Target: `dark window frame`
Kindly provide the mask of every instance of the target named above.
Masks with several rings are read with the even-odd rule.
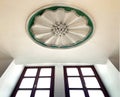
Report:
[[[50,96],[48,97],[54,97],[54,87],[55,73],[55,66],[27,66],[25,67],[24,67],[23,71],[14,89],[10,97],[15,97],[17,93],[18,90],[31,90],[32,92],[31,91],[31,96],[29,97],[34,97],[36,89],[37,90],[50,90]],[[50,88],[39,88],[35,87],[38,85],[37,84],[39,78],[51,78]],[[32,88],[26,88],[22,89],[24,88],[19,88],[19,87],[21,83],[24,78],[35,78],[35,80]],[[52,72],[51,70],[51,76],[39,76],[40,70],[43,68],[51,68]],[[36,75],[37,76],[31,76],[27,77],[29,76],[24,76],[26,71],[28,70],[26,69],[33,69],[36,68],[38,69]]]
[[[69,89],[70,90],[83,90],[85,95],[85,97],[90,97],[88,93],[88,90],[102,90],[103,93],[105,97],[110,97],[102,81],[95,68],[93,65],[88,65],[84,66],[66,66],[62,67],[64,68],[64,77],[65,91],[65,95],[66,97],[70,97]],[[84,88],[69,88],[68,81],[68,77],[79,77],[81,79],[81,83],[83,87]],[[85,86],[85,82],[84,77],[95,77],[97,80],[100,86],[100,88],[88,88]],[[94,76],[83,76],[82,71],[81,72],[80,68],[88,68],[88,67],[92,69],[95,75],[96,76],[92,75]],[[67,76],[67,68],[77,68],[78,72],[79,72],[79,76]]]

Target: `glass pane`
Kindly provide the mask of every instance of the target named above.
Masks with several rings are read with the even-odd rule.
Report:
[[[102,91],[100,90],[88,90],[89,96],[92,97],[105,97]]]
[[[49,97],[50,91],[48,90],[36,90],[35,95],[35,97]]]
[[[67,68],[67,75],[70,76],[79,76],[78,69],[76,68]]]
[[[69,88],[82,88],[82,86],[81,81],[79,77],[68,77],[68,80]]]
[[[70,97],[85,97],[83,90],[70,90]],[[96,97],[97,97],[97,96],[96,95]]]
[[[33,83],[34,85],[35,78],[24,78],[21,83],[20,86],[20,88],[33,88]]]
[[[50,86],[51,78],[39,78],[37,86],[37,88],[50,88]]]
[[[37,70],[38,69],[27,69],[25,75],[23,76],[36,76]]]
[[[42,68],[40,72],[40,76],[51,76],[51,68]]]
[[[92,69],[90,68],[81,68],[82,74],[85,76],[90,76],[94,75],[94,73]]]
[[[31,93],[31,90],[18,90],[18,91],[15,97],[30,97]]]
[[[84,77],[85,83],[87,88],[100,88],[99,84],[96,78],[94,77]]]

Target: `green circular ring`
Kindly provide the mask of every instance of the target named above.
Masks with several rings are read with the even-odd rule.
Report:
[[[33,13],[28,22],[27,29],[29,34],[34,41],[40,45],[51,48],[68,48],[75,47],[81,44],[87,40],[89,39],[93,32],[94,28],[92,20],[91,20],[87,14],[82,11],[78,9],[66,6],[51,6],[53,7],[48,7],[41,10],[36,11],[38,12]],[[59,9],[60,8],[62,8],[66,11],[70,11],[74,10],[79,16],[83,16],[87,18],[88,22],[88,26],[92,27],[91,28],[90,32],[89,33],[83,40],[76,43],[70,46],[60,46],[62,47],[54,46],[48,46],[42,42],[37,40],[34,36],[34,35],[31,30],[31,28],[34,23],[35,17],[38,16],[42,15],[46,10],[54,10],[52,11]]]

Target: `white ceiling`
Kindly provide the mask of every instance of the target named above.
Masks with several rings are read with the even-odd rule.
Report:
[[[119,7],[120,1],[118,0],[67,0],[0,0],[0,52],[4,53],[7,54],[15,59],[17,63],[34,62],[56,63],[68,62],[71,63],[83,62],[88,63],[86,62],[93,63],[105,63],[107,58],[116,51],[118,51],[118,38],[119,40],[118,33],[119,27],[120,20],[119,22],[120,10],[120,5]],[[32,12],[41,7],[45,5],[50,4],[57,3],[55,2],[59,3],[63,2],[64,3],[70,5],[72,4],[84,10],[92,17],[94,21],[95,29],[94,33],[90,40],[89,40],[83,44],[74,48],[68,49],[51,49],[43,47],[33,42],[30,38],[25,29],[26,21],[28,17]],[[5,56],[1,54],[2,53],[0,53],[0,56]]]

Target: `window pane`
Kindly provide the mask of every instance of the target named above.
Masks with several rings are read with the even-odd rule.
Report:
[[[21,83],[20,86],[20,88],[33,88],[33,86],[35,78],[24,78]]]
[[[85,97],[83,90],[70,90],[70,97]],[[97,97],[97,96],[96,95],[96,97]]]
[[[67,68],[67,75],[70,76],[79,76],[78,69],[76,68]]]
[[[51,78],[39,78],[37,86],[37,88],[50,88],[50,86]]]
[[[35,97],[49,97],[50,91],[48,90],[36,90],[35,95]]]
[[[99,84],[96,78],[94,77],[84,77],[85,83],[87,88],[100,88]]]
[[[51,68],[42,68],[40,72],[40,76],[51,76]]]
[[[38,69],[27,69],[25,75],[23,76],[36,76],[37,70]]]
[[[90,68],[81,68],[82,74],[85,76],[90,76],[94,75],[94,73],[92,69]]]
[[[19,90],[16,95],[15,97],[30,97],[31,93],[31,90]]]
[[[89,96],[92,97],[105,97],[102,91],[100,90],[88,90]]]
[[[81,81],[79,77],[68,77],[68,80],[69,88],[82,88],[82,86]]]

